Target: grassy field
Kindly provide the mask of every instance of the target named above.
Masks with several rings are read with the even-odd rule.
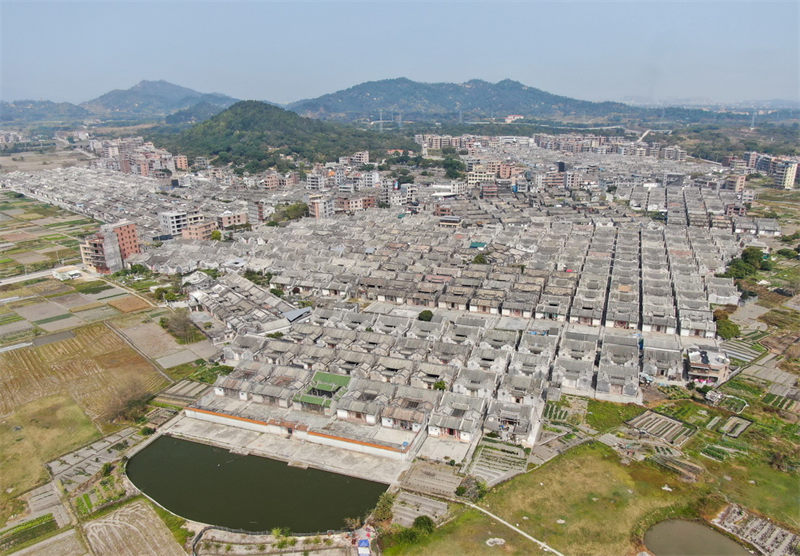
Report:
[[[0,397],[0,415],[8,414],[23,405],[41,398],[61,393],[69,393],[88,416],[105,430],[113,428],[111,421],[124,407],[126,402],[157,391],[166,385],[166,381],[152,366],[112,331],[102,324],[97,324],[75,329],[75,337],[37,347],[33,346],[0,353],[0,386],[5,394]]]
[[[58,395],[45,397],[18,407],[14,412],[0,419],[0,524],[4,523],[12,511],[11,498],[46,481],[47,474],[43,464],[57,456],[101,437],[97,427],[88,419],[79,406],[68,394],[63,393]]]
[[[619,404],[595,400],[589,400],[587,409],[586,418],[587,424],[599,432],[603,432],[612,429],[644,412],[646,408],[632,404]]]
[[[593,443],[576,447],[535,470],[515,478],[491,490],[481,504],[491,511],[533,536],[568,554],[617,555],[628,554],[637,549],[637,538],[652,521],[670,517],[690,515],[708,490],[703,485],[682,483],[676,475],[647,462],[634,462],[624,466],[614,451],[603,444]],[[468,553],[483,518],[469,514],[436,531],[430,538],[430,551],[426,552],[424,544],[418,553]],[[497,535],[509,539],[512,531],[493,528]],[[531,552],[535,546],[520,546],[514,541],[511,545]],[[666,484],[672,491],[661,489]]]
[[[537,545],[475,509],[465,509],[460,511],[454,519],[413,545],[397,545],[383,550],[387,556],[404,555],[416,556],[440,555],[462,555],[466,556],[498,554],[518,555],[545,554]],[[491,538],[503,538],[506,544],[492,547],[486,545],[486,541]]]

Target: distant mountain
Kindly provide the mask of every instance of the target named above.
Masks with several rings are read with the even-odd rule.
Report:
[[[0,121],[6,122],[17,121],[27,122],[42,121],[52,121],[81,120],[91,115],[85,108],[66,102],[59,103],[47,101],[19,100],[11,102],[0,101]]]
[[[294,160],[325,161],[361,150],[384,150],[388,148],[399,148],[410,149],[415,147],[408,138],[393,134],[362,130],[348,125],[332,123],[301,117],[295,113],[267,103],[256,101],[241,101],[207,120],[177,133],[154,133],[150,138],[158,144],[176,153],[186,154],[191,157],[202,156],[214,157],[217,164],[232,164],[238,169],[256,172],[272,167],[284,170],[294,167]]]
[[[460,109],[464,118],[502,117],[509,114],[519,114],[529,118],[541,118],[554,119],[577,117],[599,118],[617,114],[624,115],[639,110],[621,103],[611,102],[590,102],[552,94],[508,79],[493,84],[482,80],[472,80],[465,83],[419,83],[406,78],[399,78],[363,83],[350,88],[313,99],[303,100],[290,104],[288,108],[302,115],[321,119],[352,120],[365,117],[376,118],[379,109],[383,109],[385,118],[391,117],[391,112],[402,112],[404,119],[427,120],[458,115]]]
[[[114,90],[80,105],[96,115],[133,117],[162,116],[188,108],[202,102],[226,108],[238,100],[219,93],[202,93],[164,81],[148,81],[144,80],[128,89],[122,90]]]
[[[197,123],[204,121],[223,111],[226,107],[221,105],[215,104],[206,101],[202,101],[198,103],[168,115],[165,118],[165,123],[172,125],[176,124]]]

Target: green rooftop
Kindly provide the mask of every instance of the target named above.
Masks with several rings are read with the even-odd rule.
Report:
[[[312,378],[312,383],[317,383],[316,387],[320,388],[320,383],[326,383],[336,385],[341,387],[349,385],[351,378],[347,376],[317,371]]]
[[[304,403],[326,407],[330,407],[331,401],[330,399],[320,397],[307,394],[299,394],[293,399],[299,402]]]

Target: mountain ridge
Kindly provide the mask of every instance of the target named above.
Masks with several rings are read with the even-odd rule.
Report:
[[[460,83],[439,82],[435,83],[417,82],[405,77],[364,82],[345,89],[310,99],[305,99],[288,104],[288,108],[304,116],[337,120],[352,120],[370,116],[379,110],[386,112],[401,112],[410,118],[425,119],[440,117],[449,117],[460,112],[463,117],[488,117],[510,114],[518,114],[531,118],[586,117],[607,117],[612,115],[637,113],[641,109],[617,102],[596,102],[576,99],[547,92],[510,79],[506,79],[493,83],[480,79],[473,79]]]
[[[136,120],[167,116],[183,110],[188,110],[204,117],[213,112],[213,107],[217,107],[216,113],[235,103],[239,100],[220,93],[203,93],[162,80],[143,80],[127,89],[115,89],[90,100],[77,104],[66,102],[38,101],[26,100],[0,101],[0,121],[11,121],[34,122],[52,120],[77,120],[95,117],[105,117],[115,119],[132,119]]]
[[[143,80],[128,89],[115,89],[79,105],[96,114],[113,113],[136,115],[166,115],[189,107],[202,102],[225,107],[229,106],[239,100],[219,93],[203,93],[162,80],[149,81]]]

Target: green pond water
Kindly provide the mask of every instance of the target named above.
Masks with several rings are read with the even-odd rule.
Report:
[[[204,523],[251,531],[265,531],[277,527],[286,527],[295,532],[319,532],[343,528],[345,518],[365,515],[375,504],[379,496],[387,489],[387,485],[314,469],[301,469],[288,466],[285,462],[254,456],[235,455],[224,449],[187,441],[163,435],[130,459],[127,465],[127,475],[137,487],[161,505],[179,516]]]
[[[645,546],[656,556],[746,556],[750,553],[740,545],[726,536],[707,526],[695,522],[680,520],[668,520],[659,523],[650,528],[645,534],[644,541]]]

